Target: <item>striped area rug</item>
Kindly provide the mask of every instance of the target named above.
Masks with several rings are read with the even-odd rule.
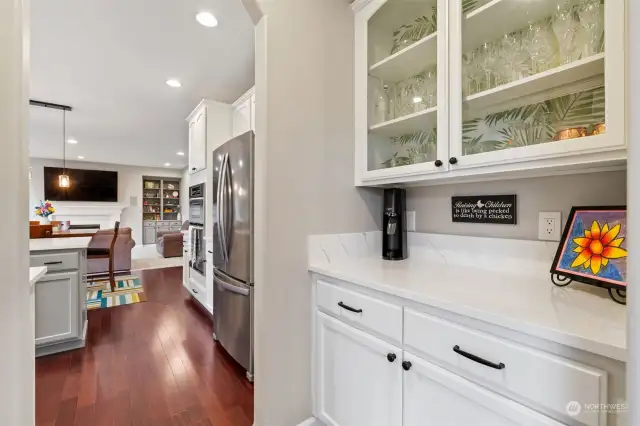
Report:
[[[87,310],[108,308],[112,307],[138,303],[146,301],[146,297],[139,278],[134,275],[116,277],[116,285],[113,292],[111,292],[109,281],[103,279],[90,281],[87,286]]]

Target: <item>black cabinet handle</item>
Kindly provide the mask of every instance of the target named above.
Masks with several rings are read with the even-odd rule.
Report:
[[[434,163],[435,166],[437,167],[441,167],[443,164],[444,163],[440,160],[436,160]]]
[[[196,294],[198,293],[198,291],[194,289],[192,289],[192,292]]]
[[[387,356],[387,360],[392,363],[393,362],[395,361],[396,357],[397,356],[393,353],[388,353]]]
[[[60,264],[64,263],[61,261],[53,261],[51,262],[44,262],[44,265],[54,265]]]
[[[212,251],[208,251],[208,253],[213,254],[213,252]]]
[[[339,302],[338,305],[343,308],[349,311],[356,313],[361,313],[363,312],[362,309],[356,309],[351,307],[347,305],[342,302]]]
[[[405,371],[409,371],[411,369],[412,365],[412,363],[408,361],[403,361],[402,363],[402,367]]]
[[[500,370],[506,367],[504,363],[496,364],[475,355],[462,350],[458,345],[453,346],[453,351],[462,356],[476,362],[491,368]]]
[[[456,157],[452,157],[449,159],[449,163],[452,165],[457,164],[458,161]]]
[[[187,250],[184,250],[184,253],[187,253]]]
[[[191,171],[192,170],[196,170],[196,167],[192,167]]]

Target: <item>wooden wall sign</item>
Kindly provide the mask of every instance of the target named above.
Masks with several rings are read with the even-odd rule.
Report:
[[[515,225],[517,221],[516,195],[480,195],[476,196],[452,196],[452,222],[492,224],[508,224]]]

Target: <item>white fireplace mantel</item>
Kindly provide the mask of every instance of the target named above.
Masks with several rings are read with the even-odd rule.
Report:
[[[58,203],[55,205],[56,213],[52,215],[53,220],[69,221],[74,225],[79,225],[96,224],[100,225],[100,229],[108,229],[113,228],[116,221],[121,221],[122,212],[126,206],[121,204],[105,205],[64,205]]]

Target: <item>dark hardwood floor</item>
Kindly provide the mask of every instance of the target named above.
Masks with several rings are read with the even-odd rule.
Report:
[[[246,381],[243,370],[212,339],[212,321],[189,298],[181,283],[183,270],[179,267],[136,272],[142,281],[148,301],[143,303],[88,312],[89,325],[86,348],[36,359],[36,426],[251,426],[253,418],[253,387]]]

